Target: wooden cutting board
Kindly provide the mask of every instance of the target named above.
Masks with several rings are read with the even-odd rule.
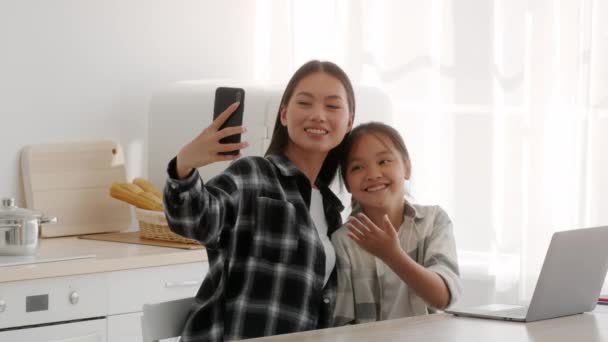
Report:
[[[41,228],[41,237],[51,237],[120,231],[128,229],[131,223],[131,218],[129,205],[110,197],[109,190],[112,182],[117,181],[122,182],[126,181],[126,172],[122,148],[114,141],[94,141],[88,142],[35,145],[27,146],[22,150],[21,157],[22,175],[27,207],[43,213],[48,216],[56,216],[58,221],[56,224],[43,224]]]
[[[142,238],[138,232],[120,232],[118,233],[110,233],[86,235],[79,236],[79,238],[84,239],[115,242],[137,244],[176,248],[193,250],[196,249],[203,249],[204,247],[199,244],[191,244],[168,241],[150,239]]]

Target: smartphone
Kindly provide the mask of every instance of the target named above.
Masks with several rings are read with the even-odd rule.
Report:
[[[214,110],[214,114],[213,118],[214,120],[228,107],[235,102],[240,102],[239,107],[229,117],[220,128],[220,130],[226,127],[237,126],[242,126],[245,97],[245,91],[241,88],[219,87],[215,91]],[[220,140],[220,143],[239,143],[241,140],[241,134],[236,134],[224,138]],[[219,152],[221,154],[237,155],[240,150],[233,150],[235,151]]]

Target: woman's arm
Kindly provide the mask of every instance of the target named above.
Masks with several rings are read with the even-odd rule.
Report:
[[[237,168],[233,167],[231,173],[229,169],[204,186],[196,169],[218,161],[238,159],[240,155],[231,155],[219,154],[222,152],[245,148],[248,143],[226,144],[219,143],[221,139],[231,135],[242,133],[246,130],[242,127],[229,127],[221,129],[222,125],[239,106],[238,102],[231,105],[223,112],[206,128],[190,142],[183,146],[175,158],[170,162],[167,170],[169,175],[166,184],[164,194],[165,213],[171,230],[178,234],[197,240],[210,247],[219,240],[222,227],[233,225],[236,218],[239,196],[238,189],[236,185],[235,177],[239,177]]]
[[[217,242],[223,227],[234,225],[239,208],[240,191],[233,178],[240,177],[237,165],[233,164],[225,171],[204,185],[197,170],[193,170],[187,178],[178,180],[171,177],[167,178],[164,194],[165,215],[170,228],[174,233],[199,241],[208,247],[213,248],[213,244]],[[169,163],[169,169],[175,168],[175,158]]]
[[[219,115],[213,122],[191,141],[180,149],[175,159],[175,178],[179,179],[183,179],[189,176],[194,169],[219,161],[233,160],[238,159],[241,155],[222,154],[219,152],[226,152],[235,150],[239,150],[248,146],[247,142],[227,144],[220,143],[220,140],[229,136],[243,133],[246,131],[244,127],[238,126],[228,127],[221,129],[221,127],[240,105],[240,102],[235,102]]]

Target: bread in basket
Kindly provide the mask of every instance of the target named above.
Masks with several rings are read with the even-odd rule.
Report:
[[[174,233],[169,229],[164,212],[135,208],[136,219],[139,221],[140,235],[142,238],[162,240],[176,242],[194,244],[199,244],[198,241],[186,238]]]
[[[195,240],[189,239],[178,235],[172,232],[169,228],[165,217],[162,200],[162,193],[152,183],[142,178],[137,178],[131,183],[124,183],[116,182],[111,185],[110,192],[111,197],[128,203],[135,206],[135,212],[140,228],[140,236],[143,238],[193,244],[200,244]]]

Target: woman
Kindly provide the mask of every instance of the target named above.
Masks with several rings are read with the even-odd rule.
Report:
[[[341,224],[339,212],[344,208],[327,186],[336,175],[343,141],[352,126],[355,108],[353,89],[348,77],[338,66],[329,62],[311,61],[299,68],[290,80],[282,97],[271,142],[265,157],[247,157],[236,160],[221,174],[204,183],[195,169],[216,161],[237,159],[241,156],[222,155],[218,153],[247,147],[246,143],[220,145],[219,140],[227,136],[244,132],[242,127],[218,129],[239,104],[233,104],[193,141],[183,147],[168,167],[169,176],[164,195],[166,214],[171,230],[181,235],[198,240],[207,247],[209,268],[186,322],[181,341],[221,341],[295,332],[331,326],[336,287],[335,256],[329,237]]]

